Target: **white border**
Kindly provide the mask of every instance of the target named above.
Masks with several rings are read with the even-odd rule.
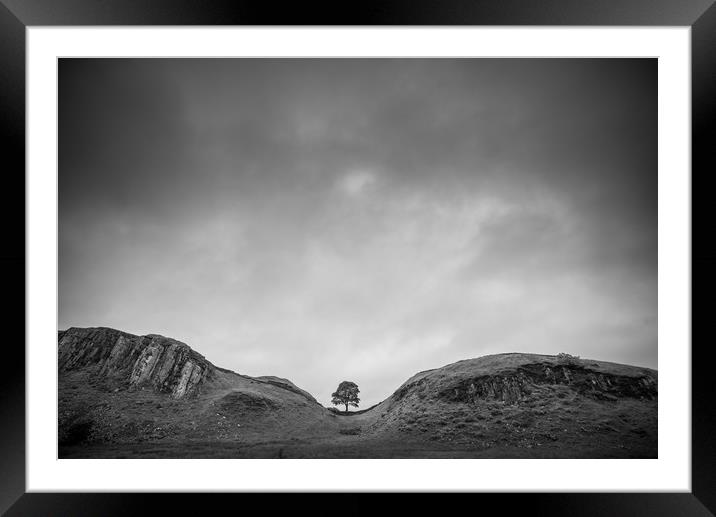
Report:
[[[690,31],[689,27],[663,28],[492,28],[61,28],[31,27],[27,31],[28,168],[27,183],[27,491],[159,491],[326,490],[607,491],[690,491],[690,211]],[[269,460],[56,460],[56,291],[57,280],[56,61],[59,56],[194,56],[327,56],[600,57],[659,57],[659,378],[659,460],[285,460],[279,463]]]

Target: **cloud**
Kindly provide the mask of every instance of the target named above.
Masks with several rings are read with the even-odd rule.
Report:
[[[415,372],[483,354],[513,351],[564,353],[656,367],[656,67],[653,60],[343,60],[64,60],[60,61],[59,327],[107,325],[136,333],[160,333],[188,342],[215,364],[248,374],[286,376],[327,404],[338,382],[347,378],[359,383],[364,407],[383,399]]]
[[[376,175],[370,171],[362,170],[354,170],[339,178],[337,184],[339,190],[348,195],[354,197],[361,195],[364,191],[376,182]]]

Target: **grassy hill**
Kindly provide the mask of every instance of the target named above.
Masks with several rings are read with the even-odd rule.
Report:
[[[91,329],[70,329],[59,334],[59,442],[61,447],[91,443],[142,443],[160,440],[170,442],[263,439],[309,433],[330,432],[332,416],[312,396],[289,381],[275,377],[250,377],[217,367],[182,343],[162,336],[136,336],[105,328]],[[189,370],[201,372],[189,377],[183,373]]]
[[[649,369],[570,357],[529,354],[500,354],[462,361],[412,376],[382,403],[348,416],[324,408],[309,394],[286,379],[271,376],[250,377],[217,367],[183,343],[157,335],[137,336],[106,328],[72,329],[59,333],[59,410],[58,433],[61,457],[467,457],[657,457],[657,372]]]
[[[657,372],[648,369],[591,360],[530,354],[500,354],[463,361],[417,374],[404,383],[393,395],[377,406],[363,424],[367,433],[387,437],[401,437],[405,440],[422,440],[484,450],[525,449],[525,455],[542,454],[578,457],[627,456],[651,457],[657,454]]]

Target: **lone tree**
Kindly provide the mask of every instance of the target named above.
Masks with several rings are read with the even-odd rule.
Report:
[[[360,401],[358,396],[359,390],[358,386],[354,382],[348,381],[342,381],[339,385],[336,391],[332,395],[332,403],[335,405],[345,405],[346,410],[344,411],[348,412],[348,407],[349,405],[357,408]]]

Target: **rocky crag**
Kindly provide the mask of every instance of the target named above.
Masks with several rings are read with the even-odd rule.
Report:
[[[217,368],[184,343],[158,335],[138,336],[107,328],[72,328],[58,332],[58,364],[60,372],[89,368],[94,370],[97,377],[111,381],[124,388],[132,390],[147,388],[179,398],[199,393],[206,382],[216,377]]]
[[[481,400],[492,399],[514,404],[527,397],[538,387],[560,385],[567,386],[581,395],[595,399],[615,401],[623,397],[652,400],[657,398],[657,374],[654,370],[634,368],[617,373],[608,367],[609,363],[582,361],[577,358],[558,358],[521,354],[517,354],[521,360],[512,367],[486,373],[474,369],[480,365],[476,359],[472,365],[464,364],[464,370],[474,370],[461,375],[458,370],[446,380],[444,375],[449,366],[439,372],[434,370],[404,384],[391,396],[394,403],[412,393],[434,393],[437,398],[452,402],[476,403]],[[500,354],[504,360],[508,354]]]

